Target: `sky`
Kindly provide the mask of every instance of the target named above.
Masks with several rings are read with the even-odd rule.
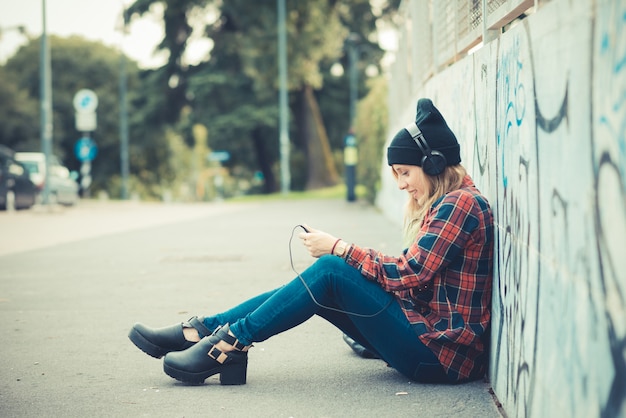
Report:
[[[47,35],[66,37],[73,35],[79,35],[90,40],[100,41],[109,46],[123,50],[143,68],[154,68],[164,63],[164,57],[155,55],[153,51],[163,36],[162,24],[155,19],[148,17],[133,22],[127,35],[123,38],[121,28],[122,19],[121,15],[125,4],[129,4],[133,1],[116,0],[0,0],[0,64],[5,63],[21,45],[27,43],[26,37],[17,30],[17,26],[24,26],[28,35],[37,38],[42,34],[43,22],[43,5],[45,1]],[[205,44],[204,52],[206,55],[207,49]]]

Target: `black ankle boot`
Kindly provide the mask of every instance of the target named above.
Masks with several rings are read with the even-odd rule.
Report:
[[[140,323],[136,323],[131,329],[128,336],[131,341],[140,349],[152,357],[159,358],[172,351],[182,351],[196,344],[185,339],[183,332],[183,328],[195,328],[198,332],[201,338],[212,334],[212,331],[205,327],[201,319],[194,316],[189,321],[166,327],[154,329],[146,326]]]
[[[184,351],[167,353],[164,359],[164,370],[166,374],[180,381],[195,384],[201,384],[209,377],[219,373],[221,385],[241,385],[246,383],[248,355],[247,351],[240,351],[248,348],[228,333],[229,325],[227,324],[217,329],[211,336],[204,338],[192,347]],[[233,346],[235,350],[227,352],[222,352],[214,346],[222,340]]]
[[[350,337],[346,334],[343,334],[343,339],[352,349],[355,353],[361,357],[369,359],[380,359],[380,356],[376,353],[368,349]]]

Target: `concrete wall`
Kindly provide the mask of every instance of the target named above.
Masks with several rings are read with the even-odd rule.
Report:
[[[553,0],[493,41],[433,76],[400,105],[401,110],[392,115],[389,139],[413,117],[418,97],[431,97],[461,141],[463,163],[492,204],[497,227],[493,309],[492,351],[489,376],[494,390],[509,417],[626,417],[626,0]],[[392,219],[400,219],[406,196],[398,190],[385,163],[379,205]],[[394,80],[406,81],[407,77],[392,77],[390,91],[403,90]]]

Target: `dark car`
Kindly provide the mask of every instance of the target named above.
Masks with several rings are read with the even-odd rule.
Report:
[[[79,196],[79,187],[75,179],[67,168],[61,164],[57,157],[52,154],[49,158],[49,166],[46,168],[46,157],[44,153],[40,152],[15,152],[14,159],[23,164],[27,169],[30,175],[30,178],[37,188],[39,193],[38,198],[41,199],[46,182],[48,183],[49,202],[57,203],[62,205],[71,206],[77,203]],[[46,179],[46,169],[48,169],[48,175]]]
[[[29,173],[25,166],[14,159],[14,152],[10,149],[0,145],[0,210],[27,209],[33,206],[36,202],[37,188],[31,180]]]

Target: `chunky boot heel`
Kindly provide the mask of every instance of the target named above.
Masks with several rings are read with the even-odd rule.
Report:
[[[196,343],[185,339],[183,332],[183,328],[195,328],[201,338],[212,334],[212,331],[205,327],[201,319],[194,316],[186,322],[167,327],[154,329],[146,326],[140,323],[136,323],[131,329],[128,335],[129,339],[141,350],[152,357],[159,358],[170,352],[186,350]]]
[[[247,357],[245,363],[239,364],[234,364],[231,366],[223,368],[220,374],[220,381],[221,385],[241,385],[246,384],[247,376]]]
[[[186,351],[168,353],[164,359],[164,373],[182,382],[194,384],[201,384],[210,376],[220,374],[220,384],[225,385],[241,385],[246,383],[248,356],[247,347],[242,344],[234,337],[228,334],[229,324],[219,328],[210,336],[204,338]],[[233,347],[232,351],[221,352],[216,346],[222,340]]]
[[[343,339],[351,348],[355,353],[361,357],[369,359],[380,359],[380,356],[376,353],[370,350],[354,340],[346,334],[343,334]]]

